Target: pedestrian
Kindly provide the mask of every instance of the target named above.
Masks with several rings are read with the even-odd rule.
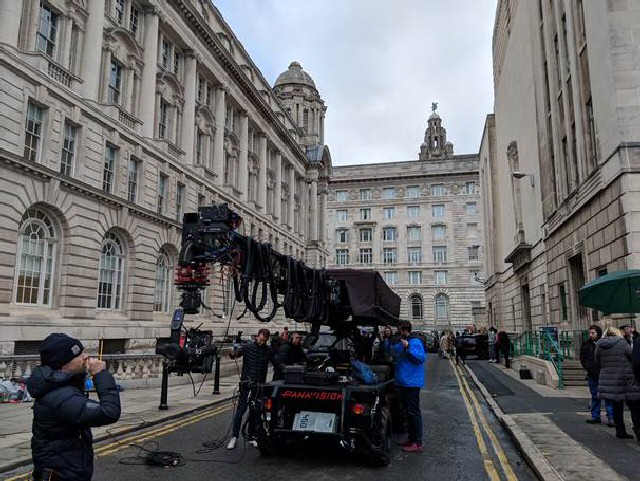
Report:
[[[580,356],[580,363],[587,373],[588,386],[591,396],[591,418],[585,421],[590,424],[601,424],[601,400],[598,395],[598,383],[599,373],[595,364],[595,354],[596,344],[602,337],[602,329],[597,325],[591,325],[588,329],[588,338],[581,347]],[[610,400],[605,399],[605,408],[609,427],[614,427],[613,416],[613,406]]]
[[[497,331],[495,327],[491,326],[488,331],[488,354],[490,363],[496,362],[496,345]]]
[[[634,328],[634,341],[631,358],[632,362],[632,370],[634,374],[634,380],[632,384],[633,390],[640,386],[640,342],[638,339],[638,333]],[[640,400],[636,399],[632,399],[627,395],[627,402],[630,408],[632,419],[634,432],[636,436],[636,440],[640,445]]]
[[[387,325],[384,328],[380,336],[380,341],[378,345],[378,349],[376,355],[376,360],[381,361],[388,362],[392,362],[391,350],[391,346],[396,341],[392,337],[392,331],[391,327]]]
[[[622,332],[614,327],[609,327],[605,332],[604,337],[597,342],[594,357],[596,367],[599,371],[598,391],[601,398],[611,401],[613,409],[613,417],[617,438],[628,439],[634,437],[627,433],[624,421],[624,403],[626,399],[631,410],[636,408],[640,397],[640,386],[634,383],[633,371],[631,361],[631,348],[624,338]],[[632,419],[634,419],[635,429],[640,428],[640,423],[635,423],[638,419],[638,414],[636,409],[635,416],[632,410]],[[629,388],[634,384],[636,388]]]
[[[448,335],[446,331],[443,331],[440,340],[439,344],[440,348],[440,357],[443,359],[447,359],[448,341]]]
[[[463,336],[457,336],[455,340],[455,362],[457,366],[460,360],[464,366],[466,363],[466,359],[467,355],[464,349],[464,345]]]
[[[447,353],[449,358],[451,358],[454,356],[455,344],[455,335],[452,330],[447,337]],[[457,334],[459,335],[459,331]]]
[[[114,379],[103,361],[87,357],[82,342],[62,333],[51,333],[40,345],[40,365],[35,368],[27,382],[28,391],[34,399],[31,447],[33,463],[32,479],[36,481],[60,480],[69,481],[90,481],[93,473],[93,452],[91,428],[114,423],[119,419],[121,412],[119,393]],[[99,401],[88,398],[84,391],[86,371],[91,375]]]
[[[510,351],[510,340],[506,331],[502,330],[498,332],[496,344],[498,348],[497,355],[497,362],[500,363],[500,355],[501,353],[505,360],[505,367],[508,368],[510,367],[510,361],[509,357]]]
[[[252,403],[255,403],[258,385],[266,382],[269,362],[273,367],[276,378],[280,378],[280,364],[276,353],[267,343],[270,337],[269,329],[261,328],[253,341],[239,346],[230,352],[230,358],[235,359],[243,357],[243,362],[239,387],[239,396],[233,420],[232,435],[227,446],[230,450],[235,448],[240,432],[243,416]],[[257,446],[256,438],[259,425],[259,410],[253,408],[249,410],[247,435],[251,446]]]
[[[301,345],[301,334],[298,332],[293,332],[291,336],[291,340],[282,344],[279,349],[278,354],[278,359],[281,366],[300,364],[304,364],[306,360],[306,356]]]
[[[623,337],[627,343],[633,347],[633,335],[632,337],[633,328],[629,325],[623,325],[619,327]]]
[[[408,425],[408,438],[400,443],[404,452],[423,452],[423,444],[422,417],[420,405],[420,391],[424,384],[424,365],[426,358],[424,347],[420,339],[411,336],[412,326],[410,321],[400,321],[400,340],[392,347],[396,362],[395,379],[400,391],[403,408],[406,413]]]

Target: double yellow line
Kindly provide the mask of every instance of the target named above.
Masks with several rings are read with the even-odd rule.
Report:
[[[507,481],[517,481],[517,478],[498,440],[490,426],[485,416],[474,392],[468,384],[464,376],[460,374],[460,368],[450,361],[455,373],[464,402],[470,419],[472,423],[477,442],[483,461],[484,467],[490,481],[500,481],[501,479],[491,456],[488,451],[480,426],[480,424],[488,437],[495,452]]]
[[[100,457],[109,455],[127,448],[132,444],[139,444],[158,436],[168,434],[189,425],[193,424],[202,420],[219,414],[228,410],[232,407],[232,404],[228,403],[213,410],[197,413],[185,419],[181,419],[161,426],[137,435],[132,435],[121,440],[109,443],[94,450],[95,457]],[[30,471],[7,479],[4,481],[20,481],[29,479]]]

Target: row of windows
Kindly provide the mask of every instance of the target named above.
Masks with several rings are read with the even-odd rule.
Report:
[[[445,204],[435,204],[431,206],[431,214],[433,218],[441,218],[445,217]],[[419,218],[421,215],[421,206],[407,206],[407,218]],[[383,219],[392,219],[396,217],[396,207],[382,207]],[[361,208],[359,211],[359,220],[372,220],[372,208]],[[348,209],[336,209],[336,220],[340,222],[348,221]],[[468,215],[477,215],[477,202],[467,202],[465,208],[465,213]]]
[[[447,246],[432,246],[432,262],[436,264],[444,264],[448,263],[448,250]],[[382,263],[386,265],[398,263],[398,255],[397,248],[388,247],[382,248]],[[418,247],[409,247],[407,250],[407,262],[411,265],[417,265],[422,263],[422,248]],[[357,255],[357,263],[367,265],[373,264],[373,252],[372,248],[359,248]],[[336,249],[335,254],[335,263],[339,266],[345,266],[350,264],[350,253],[349,249]],[[467,250],[469,261],[479,261],[479,246],[469,246]]]
[[[430,192],[431,196],[442,196],[447,194],[446,188],[444,183],[430,184]],[[406,198],[418,198],[422,196],[422,191],[420,186],[416,185],[411,185],[406,187]],[[398,198],[398,193],[395,187],[382,188],[382,198],[386,200],[390,200]],[[474,194],[478,193],[477,188],[477,183],[474,181],[466,181],[462,193],[467,194]],[[364,201],[373,200],[372,189],[368,188],[364,188],[359,190],[359,200]],[[348,201],[348,190],[336,190],[336,201],[340,202],[344,202]]]
[[[58,253],[57,248],[60,242],[49,216],[41,209],[33,208],[27,211],[22,218],[18,239],[15,285],[13,300],[18,304],[24,304],[44,306],[52,306],[53,288]],[[110,231],[104,236],[100,249],[99,268],[97,273],[98,287],[96,298],[96,309],[121,310],[123,305],[124,277],[126,260],[126,249],[120,236]],[[154,311],[168,312],[172,306],[172,269],[169,253],[161,251],[157,258],[154,292]]]
[[[434,297],[435,313],[435,318],[440,321],[446,321],[449,317],[449,299],[447,295],[443,293],[439,293]],[[423,309],[423,298],[418,294],[412,294],[409,298],[409,304],[410,310],[409,315],[412,320],[422,320],[424,316]]]
[[[436,285],[445,285],[449,284],[449,271],[445,270],[434,270],[433,273],[430,277],[429,281]],[[415,270],[407,271],[407,280],[410,285],[422,285],[424,276],[422,271]],[[385,281],[388,285],[396,285],[399,281],[399,273],[396,271],[384,271],[383,274]],[[468,273],[468,280],[470,284],[474,285],[478,282],[479,270],[470,270]]]
[[[431,238],[435,240],[447,239],[447,226],[443,224],[431,226]],[[384,227],[382,230],[382,240],[385,242],[394,242],[399,239],[397,227]],[[422,230],[421,226],[407,226],[407,241],[420,241],[422,238]],[[358,229],[358,237],[360,243],[371,243],[373,238],[373,228],[367,227]],[[349,242],[349,229],[345,228],[340,228],[335,230],[336,243],[340,244]],[[467,223],[466,234],[467,238],[476,238],[478,232],[477,223]]]

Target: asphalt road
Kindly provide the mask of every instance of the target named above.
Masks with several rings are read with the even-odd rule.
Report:
[[[117,444],[113,442],[96,447],[96,456],[94,481],[157,481],[183,479],[194,480],[298,480],[302,477],[312,480],[436,480],[440,481],[479,480],[518,480],[532,481],[536,479],[484,403],[464,370],[455,371],[452,364],[431,353],[427,366],[427,383],[422,395],[422,406],[425,429],[425,451],[421,454],[408,454],[394,447],[391,465],[385,468],[371,468],[361,460],[333,446],[314,443],[302,443],[292,447],[285,455],[277,457],[264,457],[255,449],[240,442],[234,451],[225,450],[226,442],[222,441],[228,433],[231,421],[232,405],[226,404],[209,411],[197,413],[186,418],[123,438]],[[128,447],[129,442],[150,449],[180,452],[187,463],[183,466],[168,468],[135,464],[143,462],[139,457],[145,452],[137,447]],[[222,448],[202,453],[202,441],[221,440]]]

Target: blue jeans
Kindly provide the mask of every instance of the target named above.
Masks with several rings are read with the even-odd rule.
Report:
[[[420,406],[420,387],[408,387],[400,386],[403,407],[407,415],[408,427],[408,440],[411,442],[415,442],[422,443],[423,432],[422,417]]]
[[[598,396],[598,379],[587,377],[588,384],[591,396],[591,414],[592,418],[596,419],[600,419],[601,415],[600,413],[601,409],[601,400]],[[608,420],[613,420],[613,406],[611,401],[605,399],[605,407],[607,415]]]

